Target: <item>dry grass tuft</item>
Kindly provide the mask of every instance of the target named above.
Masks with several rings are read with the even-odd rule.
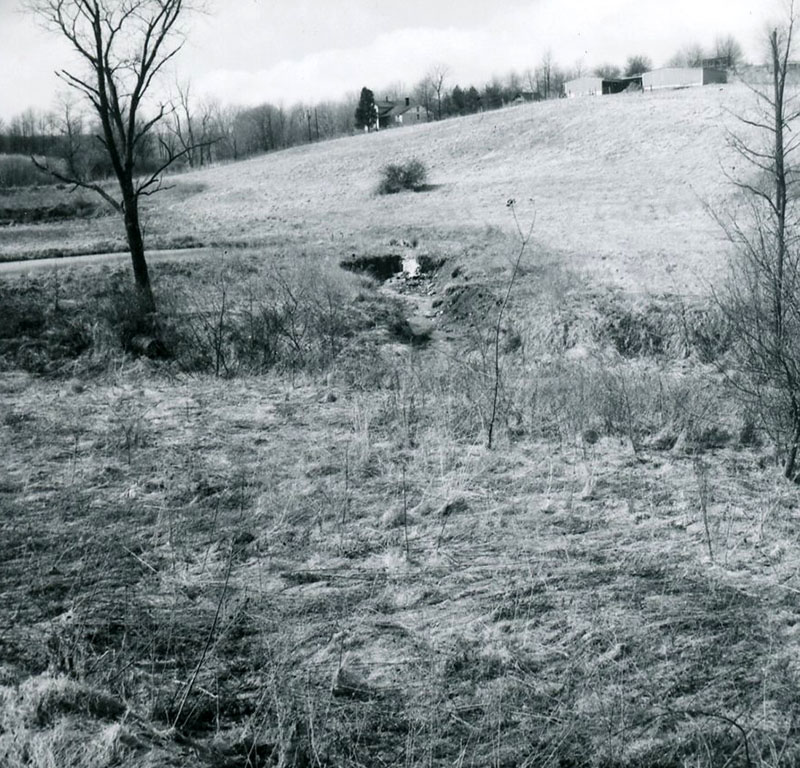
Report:
[[[24,766],[78,768],[89,765],[102,767],[121,764],[127,752],[126,742],[130,743],[127,729],[119,720],[125,713],[125,706],[105,693],[64,677],[44,674],[29,678],[19,687],[8,686],[0,687],[0,763],[9,768],[20,768]]]

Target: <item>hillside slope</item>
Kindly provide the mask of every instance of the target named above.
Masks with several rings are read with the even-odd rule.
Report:
[[[509,197],[517,199],[527,220],[536,212],[536,235],[540,248],[558,257],[569,268],[585,270],[630,288],[696,290],[717,272],[726,242],[704,205],[728,208],[734,191],[724,172],[734,170],[736,158],[727,144],[727,130],[743,128],[733,115],[752,110],[755,97],[741,84],[721,87],[531,104],[438,123],[352,137],[294,149],[180,176],[175,190],[156,199],[146,221],[152,244],[191,242],[333,249],[335,253],[386,246],[391,239],[415,239],[434,250],[446,243],[459,247],[492,233],[494,226],[512,233],[514,224],[504,204]],[[0,233],[0,257],[35,247],[77,242],[84,251],[94,242],[122,244],[122,230],[113,217],[64,226],[32,225]],[[414,156],[428,164],[434,190],[381,198],[373,193],[381,165]]]
[[[726,130],[741,128],[732,114],[748,112],[754,97],[740,84],[725,87],[533,104],[444,122],[306,147],[196,174],[194,178],[207,184],[207,190],[173,207],[218,239],[294,234],[299,229],[301,238],[328,241],[355,233],[370,240],[419,232],[421,239],[436,241],[493,226],[511,230],[513,223],[505,208],[506,198],[535,201],[537,239],[549,250],[561,253],[569,266],[596,269],[633,286],[658,281],[667,266],[675,270],[683,288],[691,290],[697,276],[710,277],[725,246],[723,235],[703,205],[726,206],[734,191],[724,174],[737,160],[726,143]],[[382,198],[372,194],[380,165],[416,155],[429,165],[435,191]]]
[[[728,207],[736,199],[725,180],[725,129],[750,96],[737,87],[536,105],[406,130],[349,138],[179,177],[149,212],[145,227],[151,244],[183,238],[221,244],[171,262],[151,260],[160,313],[142,315],[131,300],[129,261],[0,280],[0,535],[0,767],[282,766],[521,766],[606,768],[800,766],[800,549],[797,486],[786,482],[760,410],[739,399],[719,370],[734,342],[706,298],[621,294],[610,283],[636,290],[696,291],[723,265],[726,246],[704,204]],[[76,248],[118,236],[115,216],[0,228],[0,256],[27,243]],[[338,268],[342,255],[412,251],[452,256],[420,279],[379,282]],[[382,163],[414,155],[430,164],[433,189],[383,198],[372,192]],[[519,247],[506,200],[513,195],[522,227],[536,210],[536,237],[512,285],[508,257]]]

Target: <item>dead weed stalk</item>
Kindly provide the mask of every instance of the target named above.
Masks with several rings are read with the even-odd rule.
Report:
[[[519,238],[519,247],[508,282],[503,300],[498,311],[493,337],[493,370],[492,401],[488,425],[487,440],[487,448],[491,449],[493,445],[493,437],[497,414],[499,394],[502,384],[502,376],[500,356],[500,343],[502,323],[520,267],[521,262],[533,232],[535,224],[535,214],[527,231],[523,231],[516,212],[516,201],[512,197],[506,203],[513,217]]]

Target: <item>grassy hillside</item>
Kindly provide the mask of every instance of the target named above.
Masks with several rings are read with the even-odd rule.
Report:
[[[0,766],[12,768],[187,768],[394,767],[788,768],[800,765],[800,587],[797,488],[781,480],[780,457],[753,411],[729,389],[730,329],[703,289],[724,268],[725,245],[705,205],[727,206],[725,125],[751,98],[737,86],[717,89],[540,104],[410,129],[339,140],[179,177],[146,219],[151,243],[220,243],[209,252],[153,263],[158,314],[140,312],[126,261],[0,278]],[[38,210],[37,219],[0,228],[3,255],[118,245],[117,220],[84,203],[70,220],[51,213],[60,190],[27,192],[0,207]],[[432,190],[386,197],[373,195],[380,165],[413,156],[430,165]],[[350,255],[416,257],[424,273],[382,281],[338,266]],[[524,229],[536,220],[502,319],[498,316],[521,245],[512,211]]]
[[[175,190],[156,199],[146,221],[151,244],[168,246],[182,243],[278,245],[297,243],[335,254],[385,247],[390,239],[417,239],[433,250],[479,238],[488,226],[508,231],[513,227],[504,205],[507,198],[535,202],[537,242],[566,265],[632,288],[697,290],[700,280],[714,276],[725,246],[718,228],[703,206],[729,206],[733,192],[723,173],[736,163],[726,142],[726,130],[737,123],[730,113],[747,113],[753,106],[753,95],[740,85],[534,104],[422,126],[348,138],[290,150],[180,177]],[[0,229],[0,258],[36,251],[122,247],[121,229],[115,217],[67,224]],[[373,195],[381,165],[414,156],[428,164],[435,189],[423,194],[384,198]]]

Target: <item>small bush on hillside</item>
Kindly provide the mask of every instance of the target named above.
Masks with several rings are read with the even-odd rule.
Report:
[[[381,169],[381,177],[378,189],[379,194],[392,194],[407,190],[418,191],[424,187],[427,181],[427,167],[419,160],[414,158],[400,164],[388,164]]]

